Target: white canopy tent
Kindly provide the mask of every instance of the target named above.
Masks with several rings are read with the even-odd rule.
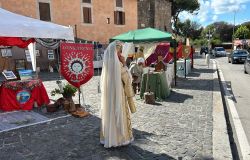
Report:
[[[1,18],[0,25],[0,36],[5,37],[20,37],[41,38],[61,39],[70,40],[74,40],[73,28],[60,25],[58,25],[53,23],[47,22],[32,18],[16,14],[0,8],[0,20]]]
[[[13,13],[4,9],[0,8],[0,37],[17,37],[38,38],[43,38],[58,39],[62,39],[72,41],[74,41],[74,35],[72,27],[68,27],[48,22],[43,21],[36,19],[28,17]],[[32,42],[29,47],[28,47],[30,51],[32,62],[33,71],[37,70],[36,69],[35,46]]]

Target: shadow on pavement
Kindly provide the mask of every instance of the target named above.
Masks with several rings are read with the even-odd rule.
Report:
[[[121,147],[106,149],[99,142],[100,127],[101,119],[95,116],[91,116],[81,119],[70,117],[60,119],[42,124],[27,127],[7,132],[0,133],[0,142],[2,142],[6,145],[0,147],[0,159],[34,159],[38,160],[51,159],[55,160],[64,159],[76,160],[81,159],[81,160],[98,159],[146,159],[175,159],[168,155],[154,153],[148,150],[155,150],[146,143],[150,143],[148,137],[152,136],[153,134],[138,130],[133,129],[133,133],[135,137],[135,141],[130,145]]]
[[[178,78],[177,81],[177,85],[173,88],[179,89],[196,90],[207,91],[211,91],[213,90],[213,79],[199,79],[185,78],[187,79],[183,78]],[[218,91],[220,91],[220,89],[215,90]],[[219,79],[214,79],[214,80],[218,80]]]
[[[186,100],[189,99],[193,99],[193,97],[194,96],[190,95],[179,93],[175,91],[171,91],[171,92],[170,96],[166,99],[163,101],[167,102],[182,103]]]

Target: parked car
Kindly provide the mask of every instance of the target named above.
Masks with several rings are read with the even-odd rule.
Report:
[[[247,75],[247,73],[250,74],[250,56],[249,53],[245,61],[244,66],[244,71]]]
[[[246,59],[249,54],[246,50],[235,50],[233,51],[232,52],[232,53],[228,55],[228,62],[231,63],[232,61],[232,64],[237,63],[244,63]]]
[[[205,55],[208,54],[209,50],[208,47],[203,47],[205,46],[201,47],[200,51],[200,55],[205,54]]]
[[[226,56],[227,52],[225,51],[224,47],[215,47],[212,52],[214,54],[212,55],[216,57],[219,56]]]

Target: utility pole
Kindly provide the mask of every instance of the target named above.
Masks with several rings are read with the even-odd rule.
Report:
[[[234,39],[235,25],[235,20],[236,10],[234,10],[234,22],[233,29],[232,42],[232,50],[234,50]]]

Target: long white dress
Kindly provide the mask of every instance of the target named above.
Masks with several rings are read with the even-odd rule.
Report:
[[[102,118],[100,137],[100,141],[106,148],[115,147],[119,146],[126,145],[133,141],[132,129],[130,117],[130,113],[128,104],[134,95],[132,88],[131,83],[130,77],[127,69],[121,65],[116,52],[116,42],[114,42],[109,45],[104,54],[104,62],[102,70],[101,81],[101,120]]]

